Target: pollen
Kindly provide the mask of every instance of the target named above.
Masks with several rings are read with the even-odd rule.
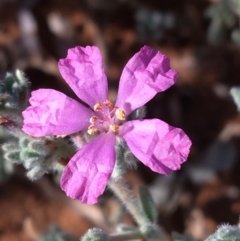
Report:
[[[96,111],[101,111],[102,109],[102,105],[100,103],[96,103],[93,108],[95,112]]]
[[[111,124],[109,127],[111,131],[112,131],[116,134],[117,134],[119,129],[119,125],[117,125]]]
[[[93,124],[95,123],[98,118],[96,116],[92,116],[89,120],[90,123]]]
[[[115,113],[115,116],[120,120],[125,120],[126,119],[126,115],[124,111],[120,109],[117,109]]]
[[[87,131],[89,135],[93,135],[97,133],[98,132],[97,128],[94,127],[94,125],[91,125],[89,126]]]
[[[113,104],[108,100],[106,100],[102,103],[109,108],[111,111],[113,108]]]

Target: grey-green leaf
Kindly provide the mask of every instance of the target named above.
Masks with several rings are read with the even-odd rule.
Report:
[[[151,222],[156,223],[158,219],[158,212],[154,202],[151,195],[148,190],[145,186],[140,186],[139,191],[140,208],[141,208],[143,212],[144,212]]]

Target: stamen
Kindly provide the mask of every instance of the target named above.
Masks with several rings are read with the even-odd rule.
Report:
[[[90,123],[93,124],[95,123],[98,118],[96,116],[92,116],[89,120]]]
[[[116,135],[118,133],[119,127],[118,125],[111,124],[109,127],[111,131],[113,131]]]
[[[98,130],[96,130],[98,129],[93,126],[95,125],[90,125],[88,128],[87,133],[88,131],[88,134],[92,135],[96,134]]]
[[[102,109],[102,105],[100,103],[96,103],[93,108],[95,112],[96,111],[101,111]]]
[[[124,111],[120,109],[117,109],[115,113],[115,116],[120,120],[125,120],[126,119],[126,115]]]
[[[113,108],[113,104],[108,100],[106,100],[102,103],[109,108],[111,111]]]

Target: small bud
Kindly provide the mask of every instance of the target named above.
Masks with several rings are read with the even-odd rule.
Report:
[[[234,226],[226,224],[225,225],[221,225],[213,235],[209,236],[206,240],[207,241],[231,241],[235,240],[238,241],[240,236],[240,230],[238,226],[236,225]]]

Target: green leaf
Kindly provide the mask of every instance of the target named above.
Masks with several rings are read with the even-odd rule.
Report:
[[[151,222],[156,223],[158,219],[158,212],[154,202],[151,196],[151,195],[148,190],[145,186],[140,186],[139,191],[140,207],[142,210],[144,212]]]
[[[30,143],[30,140],[27,138],[21,138],[19,141],[19,145],[21,149],[23,149],[27,148],[29,143]]]
[[[5,152],[19,151],[18,143],[14,142],[9,142],[11,141],[7,142],[3,144],[2,145],[2,150]]]
[[[4,155],[4,158],[8,161],[10,161],[16,163],[20,162],[20,152],[18,151],[11,151],[13,152],[9,152]]]
[[[50,151],[51,151],[49,147],[46,145],[44,140],[42,139],[38,139],[40,140],[34,140],[29,142],[28,147],[29,151],[37,153],[42,156],[46,156],[49,155]]]
[[[42,158],[42,156],[38,153],[31,150],[27,150],[29,149],[25,150],[21,151],[21,152],[20,156],[22,160],[32,159],[36,159],[37,160]]]

